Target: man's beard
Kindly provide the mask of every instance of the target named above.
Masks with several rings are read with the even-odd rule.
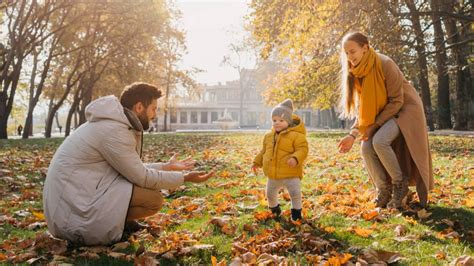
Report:
[[[141,122],[143,129],[144,130],[148,130],[149,128],[150,120],[147,115],[145,110],[144,112],[143,112],[139,114],[138,115],[139,121]]]

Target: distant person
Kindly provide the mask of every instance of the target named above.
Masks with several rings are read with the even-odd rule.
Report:
[[[306,139],[306,130],[303,122],[297,115],[293,114],[293,105],[291,100],[287,99],[273,108],[272,113],[272,129],[264,137],[262,149],[255,158],[253,164],[252,169],[256,174],[257,168],[263,167],[263,172],[267,178],[266,193],[269,208],[276,217],[280,217],[281,209],[278,200],[278,194],[281,188],[286,188],[290,194],[291,202],[291,220],[297,221],[302,219],[302,204],[301,181],[303,174],[303,166],[308,153],[308,143]]]
[[[23,128],[24,127],[20,124],[17,129],[17,132],[20,137],[22,134]]]
[[[185,174],[179,171],[193,169],[195,161],[188,159],[179,162],[174,155],[167,163],[156,163],[146,164],[142,162],[143,132],[148,129],[150,120],[156,116],[157,100],[162,94],[155,86],[144,83],[134,83],[124,89],[119,99],[114,96],[102,97],[90,103],[86,108],[86,122],[75,130],[61,145],[56,152],[49,167],[43,190],[44,211],[49,231],[55,236],[77,244],[92,245],[106,245],[120,240],[126,224],[128,228],[141,228],[136,220],[155,214],[162,208],[163,199],[160,189],[175,189],[185,182],[203,182],[209,179],[213,173],[191,172]]]
[[[429,192],[434,184],[426,121],[422,102],[415,89],[406,79],[396,64],[391,58],[376,52],[369,44],[368,38],[360,32],[347,34],[343,39],[341,56],[342,68],[341,105],[344,117],[356,120],[349,134],[339,142],[339,151],[344,153],[350,151],[356,139],[360,134],[362,155],[370,177],[377,189],[376,207],[402,208],[402,201],[407,194],[409,184],[416,184],[419,199],[422,206],[426,206]]]

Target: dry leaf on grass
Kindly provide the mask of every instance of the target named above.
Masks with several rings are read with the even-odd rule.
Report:
[[[368,263],[370,264],[381,263],[394,263],[401,260],[403,258],[400,253],[391,252],[378,250],[369,249],[365,249],[362,254],[361,257],[363,259]]]

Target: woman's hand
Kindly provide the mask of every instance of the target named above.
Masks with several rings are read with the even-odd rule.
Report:
[[[193,169],[196,162],[196,161],[189,157],[183,160],[178,160],[177,158],[178,154],[174,154],[166,164],[163,170],[170,171],[176,171],[189,170]]]
[[[378,129],[379,128],[377,124],[373,124],[369,126],[368,126],[365,132],[362,136],[361,139],[362,141],[366,141],[373,137],[376,132]]]
[[[348,135],[342,139],[338,144],[339,152],[342,153],[346,153],[350,151],[352,147],[355,140],[355,137],[352,135]]]

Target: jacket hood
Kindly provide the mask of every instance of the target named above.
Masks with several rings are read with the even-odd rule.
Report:
[[[291,126],[279,133],[284,133],[288,132],[293,131],[306,135],[306,130],[303,122],[300,117],[295,114],[292,114],[292,119],[293,121]],[[275,132],[274,128],[272,126],[272,132]]]
[[[91,122],[95,122],[103,120],[112,120],[120,122],[130,127],[132,126],[129,120],[124,112],[124,108],[121,104],[116,96],[111,95],[109,96],[101,97],[91,102],[86,108],[85,113],[87,121]]]

